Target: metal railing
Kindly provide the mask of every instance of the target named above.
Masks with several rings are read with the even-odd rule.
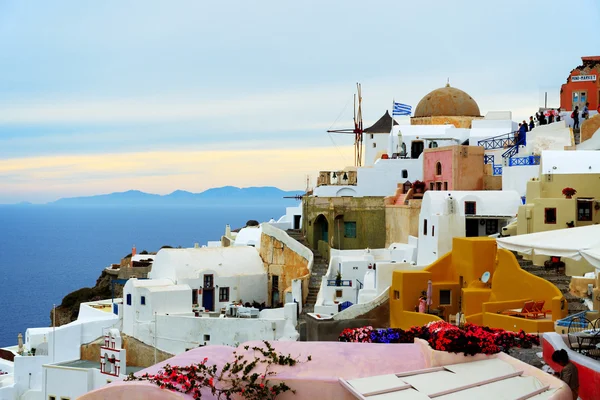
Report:
[[[484,149],[489,150],[504,148],[515,145],[515,134],[518,134],[518,130],[514,132],[512,132],[485,139],[478,141],[478,146],[484,147]]]
[[[338,280],[334,279],[335,280],[327,280],[327,286],[344,287],[352,287],[352,281],[350,280],[340,280],[338,285]]]
[[[502,165],[494,165],[493,168],[493,176],[497,176],[502,175]]]
[[[529,166],[540,165],[540,156],[532,155],[534,156],[515,157],[509,158],[509,166]]]
[[[484,155],[484,164],[489,164],[494,165],[494,156],[493,154],[489,155],[485,154],[487,155]]]
[[[524,140],[522,139],[521,139],[509,149],[505,152],[502,155],[503,158],[508,158],[512,157],[518,153],[519,147],[520,145],[524,144]]]

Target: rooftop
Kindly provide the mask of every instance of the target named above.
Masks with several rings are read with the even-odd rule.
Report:
[[[61,362],[63,363],[50,364],[52,365],[60,367],[76,368],[87,369],[100,369],[100,363],[98,362],[86,360],[71,360],[73,361]],[[125,375],[129,375],[131,373],[135,373],[144,369],[143,367],[127,366]]]

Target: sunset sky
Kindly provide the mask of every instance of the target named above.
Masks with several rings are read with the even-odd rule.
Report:
[[[199,192],[214,186],[277,186],[284,189],[305,189],[307,173],[313,184],[318,170],[337,169],[353,163],[352,138],[326,134],[326,129],[351,127],[352,99],[356,82],[362,82],[365,125],[372,123],[388,109],[393,99],[415,106],[426,93],[447,83],[466,91],[477,101],[482,112],[512,109],[515,121],[532,115],[542,103],[547,90],[550,106],[558,106],[560,86],[585,55],[599,55],[600,3],[596,0],[562,1],[508,0],[493,3],[472,0],[415,2],[399,1],[224,1],[41,1],[0,0],[0,204],[27,201],[41,203],[67,197],[136,189],[164,195],[178,189]]]

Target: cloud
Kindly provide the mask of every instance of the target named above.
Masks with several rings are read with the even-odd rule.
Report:
[[[0,201],[14,201],[25,198],[39,202],[50,201],[60,197],[98,194],[137,189],[160,194],[165,194],[180,189],[198,192],[209,188],[227,185],[245,186],[259,186],[272,185],[287,189],[305,189],[307,174],[313,184],[318,170],[337,169],[345,163],[333,148],[298,147],[293,149],[282,149],[215,151],[171,151],[115,154],[51,156],[0,160],[0,179],[5,183],[0,190]],[[349,156],[353,149],[345,148]]]

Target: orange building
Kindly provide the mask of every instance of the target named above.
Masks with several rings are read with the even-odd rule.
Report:
[[[587,57],[582,57],[582,64],[571,71],[566,84],[562,84],[560,95],[560,105],[561,109],[571,111],[578,105],[581,111],[587,102],[589,102],[589,110],[598,110],[600,107],[600,56],[591,56]]]

